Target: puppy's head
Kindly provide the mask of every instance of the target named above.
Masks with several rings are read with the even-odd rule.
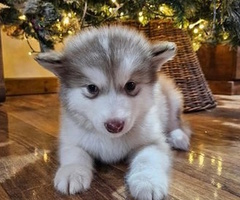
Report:
[[[142,118],[153,103],[153,89],[157,79],[157,72],[165,62],[173,58],[175,54],[176,48],[175,44],[170,42],[161,42],[154,44],[149,43],[142,35],[133,30],[119,26],[112,26],[86,30],[68,40],[65,47],[62,52],[54,52],[40,53],[35,59],[43,66],[54,73],[60,79],[61,87],[60,96],[64,107],[75,119],[78,118],[80,124],[86,128],[93,129],[98,132],[109,135],[111,137],[118,137],[128,132]]]

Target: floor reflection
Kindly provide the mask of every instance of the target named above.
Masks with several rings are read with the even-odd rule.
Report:
[[[207,158],[207,161],[205,158],[205,154],[201,152],[199,153],[194,152],[196,151],[190,151],[188,155],[188,161],[190,165],[196,164],[196,162],[199,164],[197,164],[199,168],[203,168],[205,165],[209,166],[209,163],[205,163],[205,162],[209,162]],[[210,159],[210,165],[214,167],[218,176],[220,176],[222,175],[223,165],[223,161],[221,156],[218,156],[217,158],[214,156],[213,155]]]
[[[31,153],[22,155],[11,155],[0,158],[0,183],[4,183],[6,179],[10,179],[13,177],[25,167],[30,164],[34,163],[38,160],[43,159],[46,163],[48,159],[48,153],[51,151],[45,150],[38,150],[37,155],[36,152]],[[14,143],[10,144],[13,145],[14,145]]]

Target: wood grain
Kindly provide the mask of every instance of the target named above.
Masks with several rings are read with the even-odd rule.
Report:
[[[127,189],[124,184],[124,177],[128,169],[127,164],[123,162],[113,165],[107,165],[96,162],[96,170],[92,184],[91,189],[84,193],[73,196],[68,196],[60,194],[53,189],[53,178],[58,165],[57,155],[59,118],[59,104],[57,94],[51,94],[49,95],[36,95],[8,97],[6,102],[0,106],[0,200],[6,200],[11,199],[15,200],[28,199],[40,200],[67,199],[94,200],[131,199]],[[173,163],[168,200],[240,200],[240,127],[240,96],[216,96],[218,107],[207,111],[185,114],[184,117],[190,121],[194,132],[191,142],[191,148],[189,152],[177,151],[173,150]]]
[[[5,85],[4,78],[3,73],[4,75],[3,70],[3,62],[2,53],[2,49],[1,34],[1,30],[0,32],[0,102],[4,102],[6,97]],[[1,25],[0,27],[1,29]]]
[[[33,78],[5,78],[5,81],[6,93],[8,96],[13,95],[24,95],[35,94],[39,94],[56,93],[58,90],[58,81],[56,77],[38,77],[40,78],[35,77]]]
[[[240,47],[231,48],[227,45],[202,45],[200,49],[199,49],[197,53],[201,67],[206,78],[209,84],[211,91],[215,94],[236,95],[240,95]]]
[[[240,62],[238,62],[240,58],[240,48],[238,47],[234,48],[230,48],[230,46],[226,45],[208,45],[206,44],[201,46],[201,47],[197,52],[198,57],[203,71],[207,80],[222,81],[227,81],[240,80]]]

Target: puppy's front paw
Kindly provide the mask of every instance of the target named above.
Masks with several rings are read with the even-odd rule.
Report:
[[[170,131],[170,136],[167,140],[167,141],[173,148],[178,149],[185,150],[185,151],[189,150],[190,142],[190,140],[187,134],[185,134],[181,129],[177,129],[175,130],[171,132]]]
[[[140,200],[161,200],[165,197],[167,196],[168,186],[168,181],[167,174],[156,172],[157,173],[151,172],[150,174],[151,169],[148,169],[149,171],[130,174],[128,175],[127,180],[128,186],[131,194],[135,199]]]
[[[54,183],[55,188],[62,193],[67,194],[73,194],[87,190],[90,186],[93,174],[92,173],[91,169],[87,169],[86,167],[82,167],[81,165],[77,164],[72,164],[70,165],[66,165],[59,168],[55,176]]]

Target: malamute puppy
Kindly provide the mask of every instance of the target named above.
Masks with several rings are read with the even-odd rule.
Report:
[[[130,159],[130,165],[126,180],[130,193],[134,198],[146,200],[161,199],[168,193],[168,174],[171,163],[171,158],[166,138],[173,147],[186,150],[189,144],[189,129],[182,125],[181,114],[182,98],[180,92],[175,89],[174,83],[163,75],[158,76],[158,72],[163,64],[174,57],[176,50],[175,44],[170,42],[162,42],[151,44],[144,36],[133,30],[119,26],[93,28],[82,32],[68,40],[62,52],[56,52],[52,51],[40,54],[35,58],[40,64],[55,74],[60,79],[60,96],[62,107],[59,154],[60,158],[60,165],[54,180],[55,188],[63,193],[74,194],[89,189],[93,176],[93,162],[95,158],[106,163],[114,163],[126,157]]]

